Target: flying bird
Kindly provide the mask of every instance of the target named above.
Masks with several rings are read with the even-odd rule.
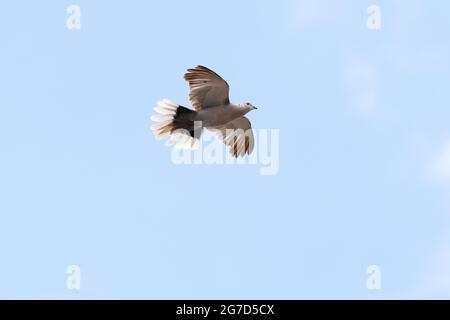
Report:
[[[216,133],[223,143],[230,148],[230,154],[236,158],[251,154],[254,148],[254,137],[250,122],[245,115],[256,108],[251,103],[231,104],[229,97],[229,84],[215,72],[203,66],[198,66],[187,71],[184,76],[189,85],[189,100],[194,110],[182,106],[167,99],[160,101],[154,109],[159,114],[155,115],[150,119],[159,123],[151,127],[155,137],[159,139],[166,136],[170,137],[166,144],[189,149],[194,149],[198,148],[201,134],[204,128]]]

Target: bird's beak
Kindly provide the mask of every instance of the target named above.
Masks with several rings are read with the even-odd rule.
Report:
[[[254,106],[253,105],[253,110],[257,110],[258,108]]]

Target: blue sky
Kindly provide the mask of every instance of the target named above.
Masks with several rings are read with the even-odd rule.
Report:
[[[246,1],[77,1],[46,2],[12,1],[3,4],[0,16],[0,145],[0,298],[48,298],[73,299],[92,298],[183,299],[246,298],[261,299],[358,298],[362,299],[401,298],[450,298],[450,118],[448,14],[450,7],[448,1],[347,1],[324,0]],[[263,176],[256,165],[175,165],[171,160],[171,150],[155,139],[149,129],[155,103],[165,97],[188,106],[186,83],[181,79],[185,69],[200,64],[213,68],[230,83],[232,102],[251,102],[260,108],[250,114],[254,129],[280,129],[280,158],[278,175]],[[66,8],[73,3],[81,8],[81,30],[68,30]],[[375,264],[381,269],[382,290],[368,290],[366,269]],[[66,268],[74,264],[81,267],[81,290],[68,290]],[[366,7],[374,4],[381,8],[381,30],[368,30]]]

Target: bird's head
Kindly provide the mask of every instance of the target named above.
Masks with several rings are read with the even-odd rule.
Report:
[[[258,109],[250,103],[248,102],[246,103],[244,103],[240,105],[243,108],[248,112],[254,110]]]

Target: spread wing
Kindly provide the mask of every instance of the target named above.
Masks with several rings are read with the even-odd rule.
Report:
[[[208,128],[208,129],[216,132],[222,140],[224,144],[230,147],[230,153],[234,158],[242,157],[246,154],[250,155],[253,151],[254,147],[254,137],[250,121],[246,117],[242,117],[230,122],[223,126],[214,128]]]
[[[210,107],[217,106],[221,106],[229,104],[229,87],[226,81],[213,71],[203,66],[198,66],[193,69],[188,69],[187,73],[184,75],[184,79],[188,81],[190,89],[189,96],[190,103],[191,103],[195,110],[199,110]]]

